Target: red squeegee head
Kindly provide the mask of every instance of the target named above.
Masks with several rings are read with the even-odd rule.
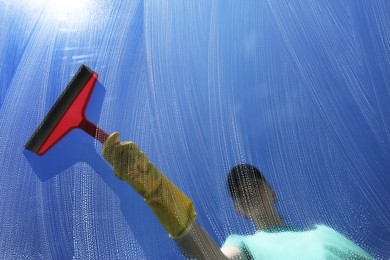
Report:
[[[93,137],[103,143],[107,139],[108,134],[86,118],[85,112],[96,83],[97,82],[98,74],[90,69],[86,66],[82,65],[71,81],[48,113],[45,118],[26,144],[25,148],[39,155],[43,155],[44,154],[72,130],[76,128],[80,128]]]

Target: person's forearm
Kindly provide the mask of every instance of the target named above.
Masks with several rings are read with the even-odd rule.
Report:
[[[199,259],[225,259],[222,253],[215,243],[209,236],[195,221],[196,213],[192,201],[162,173],[158,170],[134,142],[123,142],[119,143],[119,133],[112,133],[103,144],[102,155],[113,167],[115,175],[120,179],[126,182],[131,186],[143,197],[145,201],[151,208],[159,221],[168,232],[172,238],[174,238],[184,254],[189,257],[195,257]]]
[[[186,258],[190,258],[203,259],[223,260],[227,259],[217,245],[211,238],[205,230],[195,221],[192,224],[188,231],[181,238],[175,239],[176,243]]]

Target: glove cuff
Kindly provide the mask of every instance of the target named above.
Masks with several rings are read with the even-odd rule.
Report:
[[[171,237],[175,238],[179,237],[184,234],[195,220],[196,218],[196,213],[192,201],[172,183],[163,175],[162,180],[161,188],[158,193],[159,194],[155,193],[153,197],[146,199],[146,203],[150,206],[160,222],[168,232]]]

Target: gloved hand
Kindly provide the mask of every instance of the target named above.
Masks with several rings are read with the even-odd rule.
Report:
[[[192,201],[162,174],[149,160],[142,152],[134,142],[126,142],[118,143],[119,139],[119,133],[113,133],[108,137],[103,146],[102,155],[113,167],[115,175],[120,179],[128,183],[144,198],[146,202],[151,208],[161,223],[173,238],[178,238],[185,233],[186,230],[189,229],[196,216]]]

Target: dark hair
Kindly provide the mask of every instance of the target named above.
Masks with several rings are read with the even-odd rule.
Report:
[[[227,186],[230,194],[233,199],[240,197],[244,194],[247,187],[253,184],[255,185],[254,180],[257,179],[262,181],[266,183],[265,179],[261,172],[257,168],[252,165],[248,164],[239,164],[231,169],[228,175],[227,180]]]

